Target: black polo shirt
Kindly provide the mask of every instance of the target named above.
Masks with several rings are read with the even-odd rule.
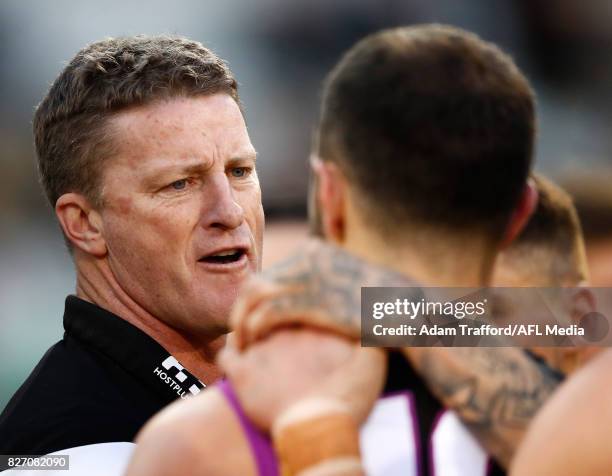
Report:
[[[47,454],[85,445],[115,442],[132,442],[138,431],[151,416],[176,399],[198,393],[205,385],[185,369],[159,344],[143,332],[117,316],[95,305],[70,295],[66,300],[64,319],[64,338],[51,347],[10,401],[0,416],[0,454]]]

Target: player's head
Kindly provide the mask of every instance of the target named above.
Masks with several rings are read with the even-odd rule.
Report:
[[[510,246],[500,253],[495,268],[493,280],[494,285],[505,287],[536,287],[547,288],[548,305],[556,321],[551,323],[566,326],[573,324],[579,325],[582,318],[594,309],[594,297],[588,289],[579,287],[588,283],[589,273],[583,236],[579,218],[571,196],[560,187],[548,179],[536,173],[532,177],[538,192],[538,203],[526,226]],[[598,349],[587,347],[539,347],[532,350],[543,358],[552,366],[568,374],[586,362]],[[565,290],[550,288],[573,288]]]
[[[525,183],[531,166],[536,123],[534,94],[528,82],[509,57],[496,47],[463,30],[445,26],[428,25],[387,30],[366,37],[347,52],[326,79],[315,154],[320,160],[316,166],[322,227],[327,237],[341,241],[349,237],[352,222],[359,223],[374,233],[379,240],[390,245],[444,243],[451,248],[463,247],[466,253],[474,248],[490,255],[485,266],[492,267],[492,258],[503,242],[518,231],[534,206],[533,193]]]
[[[612,286],[612,219],[612,189],[610,185],[612,178],[612,172],[609,167],[594,167],[587,170],[571,170],[571,176],[563,178],[563,185],[571,194],[579,214],[585,237],[586,247],[589,264],[590,281],[593,286]]]
[[[560,187],[541,175],[536,174],[532,176],[538,195],[538,200],[535,210],[523,230],[513,242],[499,254],[493,280],[496,285],[512,287],[528,286],[539,287],[580,286],[588,281],[588,268],[584,240],[578,215],[570,196]]]
[[[178,329],[203,331],[223,328],[241,280],[259,267],[263,224],[260,190],[254,167],[255,155],[239,105],[237,83],[226,64],[202,44],[184,38],[161,36],[108,39],[94,43],[79,51],[59,75],[36,111],[33,124],[41,181],[71,249],[79,272],[88,276],[83,281],[105,289],[89,290],[99,295],[107,291],[121,301],[128,300]]]

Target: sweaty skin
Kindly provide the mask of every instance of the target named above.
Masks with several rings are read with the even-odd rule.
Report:
[[[507,468],[532,418],[555,389],[558,383],[547,367],[542,366],[530,359],[519,348],[473,348],[467,349],[436,347],[403,349],[404,353],[433,393],[448,408],[454,410],[487,451],[503,466]],[[297,323],[327,329],[357,340],[360,335],[361,286],[409,286],[414,284],[401,275],[367,263],[336,247],[313,239],[304,251],[275,268],[268,270],[250,282],[236,304],[231,320],[238,347],[244,349],[278,327]]]
[[[242,354],[232,350],[231,338],[222,358],[223,365],[231,372],[234,390],[241,395],[248,393],[249,411],[257,414],[256,424],[265,431],[270,428],[279,414],[302,399],[314,396],[341,399],[359,424],[365,419],[382,388],[386,367],[386,354],[378,349],[363,349],[349,340],[327,333],[309,329],[292,330],[280,330]],[[217,387],[210,387],[194,398],[172,404],[157,415],[145,426],[137,438],[137,447],[128,468],[126,476],[164,476],[189,474],[224,475],[232,474],[248,476],[257,474],[250,448],[236,415]]]

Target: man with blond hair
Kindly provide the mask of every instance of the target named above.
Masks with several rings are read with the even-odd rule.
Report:
[[[87,474],[120,472],[123,459],[140,427],[155,413],[173,400],[196,394],[221,376],[214,357],[225,342],[230,309],[242,283],[260,268],[263,226],[261,195],[255,167],[256,153],[250,140],[240,106],[237,83],[226,64],[202,44],[184,38],[142,36],[101,40],[83,48],[63,69],[36,110],[33,125],[41,181],[67,243],[76,271],[75,294],[67,297],[64,318],[65,338],[51,347],[0,415],[0,454],[72,454],[71,471]]]

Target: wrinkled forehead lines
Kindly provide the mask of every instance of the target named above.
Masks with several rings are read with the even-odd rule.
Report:
[[[233,98],[223,93],[210,96],[173,98],[119,112],[109,122],[110,131],[118,141],[118,148],[122,154],[144,153],[151,150],[163,154],[167,153],[183,155],[191,155],[197,153],[222,155],[224,159],[235,158],[252,158],[256,153],[250,141],[242,113]]]

